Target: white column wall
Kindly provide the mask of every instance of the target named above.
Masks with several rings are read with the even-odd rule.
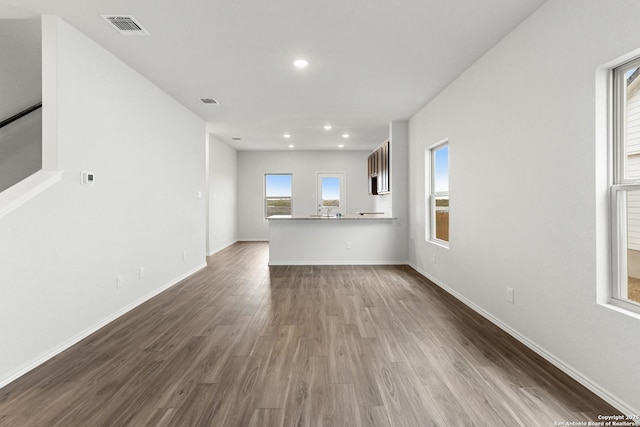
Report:
[[[221,141],[213,135],[209,133],[209,237],[209,255],[217,252],[234,243],[238,240],[238,229],[237,224],[238,212],[237,151]]]

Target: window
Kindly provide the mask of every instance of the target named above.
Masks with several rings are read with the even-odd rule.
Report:
[[[321,181],[321,203],[323,207],[340,207],[340,182],[339,178],[331,177],[323,177]]]
[[[265,174],[265,218],[276,215],[292,215],[292,174]]]
[[[449,241],[449,148],[448,141],[445,140],[431,147],[427,153],[427,169],[429,172],[428,189],[429,213],[426,224],[430,224],[428,235],[428,240],[447,246]]]
[[[344,173],[341,172],[337,173],[317,173],[317,196],[318,214],[325,215],[334,215],[339,213],[344,215],[346,212],[346,204],[344,183],[345,185]]]
[[[614,166],[613,181],[611,187],[612,231],[612,258],[613,262],[612,303],[640,312],[640,77],[640,57],[613,69],[613,148]]]

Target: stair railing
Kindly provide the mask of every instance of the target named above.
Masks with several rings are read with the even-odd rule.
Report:
[[[40,102],[36,104],[0,122],[0,128],[2,128],[27,115],[37,110],[42,107],[42,102]]]

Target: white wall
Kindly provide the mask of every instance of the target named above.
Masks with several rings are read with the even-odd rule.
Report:
[[[209,237],[209,254],[212,254],[238,241],[238,200],[237,177],[237,151],[209,133],[209,225],[208,229]]]
[[[40,19],[0,19],[0,50],[4,57],[0,64],[0,93],[2,97],[0,104],[0,121],[28,108],[42,100],[42,70],[41,23]]]
[[[57,105],[48,110],[57,114],[59,168],[64,169],[62,180],[24,205],[0,218],[0,307],[0,386],[11,380],[138,302],[203,266],[205,262],[205,198],[197,199],[197,191],[205,191],[205,123],[109,53],[62,21],[57,22]],[[84,170],[95,172],[97,182],[91,186],[80,185],[80,173]],[[116,278],[120,274],[124,279],[123,287],[116,289]],[[146,277],[139,278],[139,267],[146,267]]]
[[[0,192],[1,192],[27,177],[40,170],[42,166],[42,109],[39,109],[0,129]]]
[[[605,74],[600,67],[640,47],[640,1],[550,0],[410,120],[410,258],[414,266],[499,323],[626,411],[640,413],[640,371],[638,367],[640,319],[597,303],[608,283],[607,230],[607,163]],[[427,146],[449,137],[450,161],[450,250],[425,242],[424,152]],[[506,302],[506,287],[515,289],[515,304]],[[437,263],[431,262],[432,254],[437,254]]]
[[[293,173],[292,194],[294,215],[310,215],[316,213],[316,172],[346,172],[347,214],[354,214],[359,211],[370,211],[373,207],[373,196],[368,195],[367,178],[367,159],[370,152],[366,151],[271,151],[267,152],[241,151],[238,154],[238,200],[239,204],[238,219],[238,232],[240,240],[268,240],[269,236],[268,222],[264,218],[264,175],[268,173]]]
[[[406,264],[406,239],[399,238],[406,228],[397,219],[335,219],[278,219],[269,221],[269,265],[344,265],[377,264]]]
[[[397,255],[398,259],[408,260],[408,232],[409,228],[408,219],[409,193],[409,163],[408,140],[408,121],[392,121],[389,125],[389,134],[391,147],[391,187],[392,207],[393,217],[397,218],[396,223],[399,228],[394,234],[394,240],[399,252]]]
[[[373,197],[374,206],[372,211],[383,212],[396,218],[394,231],[387,236],[386,242],[394,251],[394,260],[408,260],[408,195],[409,191],[408,178],[408,121],[391,121],[389,125],[390,169],[390,193]]]
[[[42,101],[42,68],[41,19],[15,20],[0,19],[0,49],[5,59],[0,62],[0,122]],[[0,192],[38,171],[42,166],[42,110],[38,110],[0,129]]]

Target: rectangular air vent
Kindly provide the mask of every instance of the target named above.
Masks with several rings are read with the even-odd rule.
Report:
[[[212,98],[201,98],[200,100],[203,104],[214,105],[219,105],[218,101]]]
[[[232,140],[235,141],[241,141],[241,138],[239,137],[232,137]]]
[[[136,21],[132,16],[128,15],[101,15],[105,20],[111,24],[123,35],[149,35],[149,32]]]

